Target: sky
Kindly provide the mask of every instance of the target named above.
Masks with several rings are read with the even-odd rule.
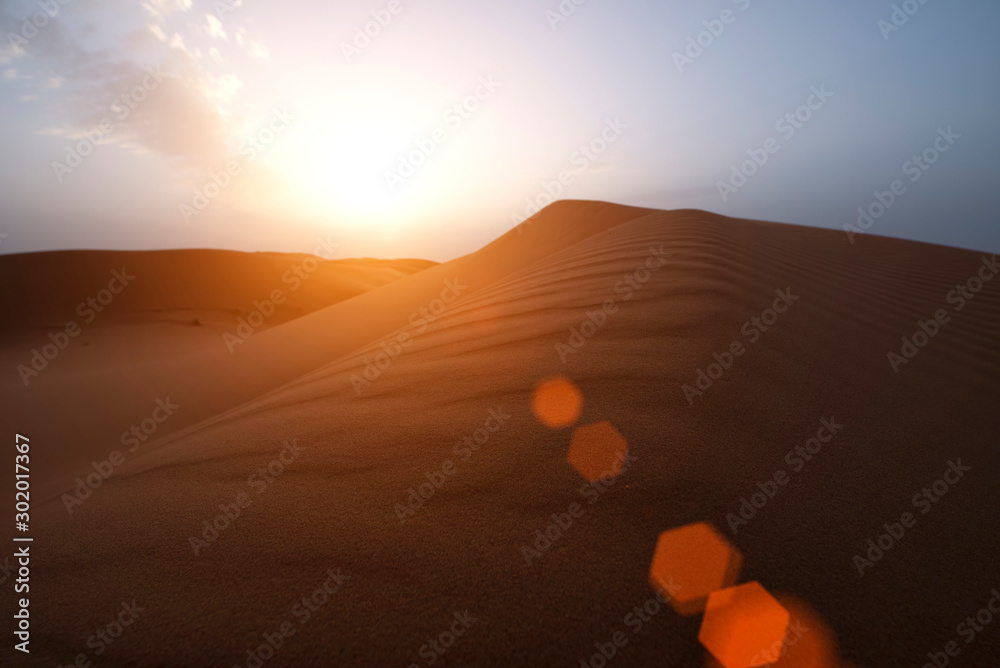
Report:
[[[474,3],[467,0],[283,0],[0,0],[0,198],[0,253],[79,248],[132,249],[189,248],[312,252],[322,239],[343,257],[418,257],[441,261],[476,251],[553,199],[589,199],[666,209],[697,208],[728,215],[878,234],[993,252],[1000,251],[998,167],[1000,102],[998,87],[1000,5],[993,0],[841,0],[787,1],[731,0],[673,3],[654,0],[512,0]],[[844,243],[857,242],[859,234],[844,232]]]

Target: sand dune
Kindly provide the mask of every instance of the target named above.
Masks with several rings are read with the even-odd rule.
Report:
[[[194,250],[186,251],[120,252],[88,251],[40,253],[0,257],[0,277],[5,283],[0,313],[5,313],[1,359],[5,368],[16,370],[0,381],[0,389],[14,413],[38,424],[37,435],[54,446],[47,451],[47,478],[54,481],[120,446],[120,435],[149,416],[160,400],[182,405],[152,436],[157,437],[203,418],[276,384],[269,376],[231,400],[232,387],[241,380],[227,371],[234,351],[241,345],[224,335],[255,334],[431,267],[436,263],[420,260],[324,260],[312,255]],[[280,294],[280,303],[273,302],[275,290]]]
[[[489,284],[545,255],[549,249],[584,238],[645,211],[641,209],[575,201],[551,208],[518,231],[513,231],[477,253],[394,282],[392,289],[359,295],[332,308],[316,311],[276,329],[271,326],[278,316],[269,317],[240,343],[224,337],[238,334],[238,313],[199,315],[204,326],[192,328],[186,312],[179,323],[175,317],[157,331],[85,327],[78,346],[75,340],[42,374],[28,378],[27,389],[18,373],[5,377],[0,387],[15,412],[38,424],[37,435],[54,446],[46,455],[46,483],[51,480],[56,488],[73,479],[72,472],[120,447],[123,434],[150,417],[157,400],[169,400],[180,407],[151,434],[154,439],[178,431],[244,403],[413,322],[421,329],[430,321],[419,312],[428,307],[454,280],[460,296]],[[285,259],[271,275],[271,283],[255,278],[251,288],[241,288],[241,303],[251,312],[255,301],[266,301],[276,288],[291,300],[296,291],[279,280],[289,263]],[[40,332],[28,332],[3,350],[4,361],[9,368],[30,364],[31,351],[49,342]],[[109,262],[88,271],[99,282],[116,264]],[[415,270],[427,266],[422,261],[397,261],[397,270]],[[183,296],[172,295],[177,303],[191,303],[188,293]],[[202,271],[204,280],[212,271],[208,265]],[[365,265],[379,261],[352,261]],[[58,413],[59,420],[46,419]],[[282,332],[272,337],[269,330]]]
[[[231,353],[216,335],[163,366],[112,367],[73,379],[54,373],[28,388],[3,385],[18,429],[68,464],[42,458],[37,465],[73,475],[118,446],[116,434],[148,413],[157,397],[169,395],[182,407],[70,516],[58,495],[34,510],[38,579],[33,610],[37,658],[68,665],[81,652],[96,658],[87,638],[133,599],[143,610],[136,624],[102,653],[102,665],[247,665],[248,653],[287,622],[294,631],[264,666],[427,664],[432,654],[441,665],[581,665],[619,630],[628,638],[612,664],[703,666],[697,621],[664,608],[634,633],[625,616],[652,597],[647,572],[659,532],[696,521],[710,521],[743,553],[743,578],[806,600],[831,624],[845,656],[864,666],[922,665],[965,617],[982,607],[1000,580],[996,557],[997,401],[1000,396],[1000,281],[989,283],[960,309],[948,293],[990,265],[979,253],[870,236],[852,246],[840,232],[725,218],[697,211],[661,212],[588,202],[560,202],[474,254],[438,265],[254,334]],[[546,428],[531,415],[531,390],[541,379],[562,373],[584,392],[582,425],[608,420],[626,437],[633,462],[613,486],[588,487],[566,460],[572,430]],[[918,522],[861,577],[853,558],[907,510]],[[792,480],[734,534],[728,516],[780,468]],[[575,502],[584,512],[528,566],[520,548]],[[887,355],[942,309],[950,319],[895,373]],[[972,469],[923,515],[910,502],[958,459]],[[787,454],[815,434],[823,419],[844,427],[797,471]],[[397,505],[428,479],[444,481],[403,523]],[[989,665],[995,643],[985,636],[963,650],[966,665]],[[44,401],[54,422],[74,406],[72,440],[31,409]],[[324,584],[336,591],[304,619],[297,602]],[[203,524],[224,512],[219,506],[241,510],[209,541]],[[451,628],[462,630],[455,644],[439,655],[428,640]],[[474,451],[463,440],[492,420],[501,427]],[[745,352],[728,360],[735,341]]]
[[[321,258],[304,254],[252,253],[212,250],[178,250],[170,251],[63,251],[0,256],[0,277],[5,287],[0,299],[0,330],[60,328],[71,318],[101,324],[125,319],[162,318],[173,312],[189,321],[197,314],[209,312],[244,314],[252,309],[252,303],[278,287],[287,290],[288,300],[269,321],[271,325],[317,310],[434,265],[423,260],[323,260],[314,266],[308,264]],[[87,304],[87,298],[94,298],[114,280],[115,291],[122,281],[114,277],[124,271],[129,278],[109,304]]]

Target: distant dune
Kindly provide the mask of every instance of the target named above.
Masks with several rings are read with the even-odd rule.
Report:
[[[88,318],[87,311],[98,312],[85,302],[113,281],[115,270],[137,276],[100,315],[102,321],[142,317],[153,318],[176,312],[248,312],[254,302],[278,287],[288,291],[288,302],[280,307],[272,325],[330,305],[436,264],[421,260],[326,260],[303,254],[253,253],[213,250],[172,250],[168,251],[69,251],[0,255],[0,279],[5,287],[0,297],[0,330],[62,327],[67,320]],[[322,260],[313,268],[312,261]]]
[[[704,666],[697,620],[663,609],[636,633],[623,620],[653,595],[647,576],[659,532],[693,522],[712,522],[745,556],[742,577],[809,602],[836,632],[843,655],[862,666],[921,665],[998,587],[1000,353],[1000,280],[988,283],[961,306],[949,293],[991,265],[981,253],[866,235],[851,245],[842,232],[727,218],[698,211],[655,211],[594,202],[557,202],[476,253],[439,265],[414,261],[330,264],[292,301],[303,315],[266,323],[233,348],[223,336],[236,330],[236,312],[280,287],[286,258],[201,251],[141,255],[75,254],[62,275],[60,258],[0,258],[0,277],[24,281],[3,304],[37,330],[3,348],[5,427],[31,436],[38,481],[49,483],[45,504],[34,507],[38,580],[32,583],[33,658],[68,666],[80,652],[96,659],[87,637],[109,624],[124,600],[144,608],[136,625],[102,651],[101,665],[247,666],[250,652],[289,620],[294,631],[263,666],[428,665],[428,640],[465,619],[461,637],[438,658],[443,666],[578,666],[620,630],[628,639],[610,665]],[[165,357],[157,351],[182,335],[148,321],[85,329],[45,370],[25,386],[15,369],[77,303],[122,265],[135,262],[137,280],[111,308],[233,311],[194,328],[198,335]],[[590,489],[566,459],[572,431],[547,429],[531,413],[532,390],[540,380],[567,375],[584,393],[580,426],[608,420],[626,437],[632,462],[614,485]],[[918,522],[862,576],[853,558],[909,510]],[[910,501],[958,459],[972,469],[924,515]],[[529,567],[520,549],[575,502],[584,510]],[[792,480],[733,533],[730,515],[781,468]],[[118,450],[124,463],[68,513],[66,494]],[[149,416],[165,396],[179,406],[131,453],[119,437]],[[343,574],[331,600],[302,619],[294,606],[332,577]],[[843,426],[818,454],[788,456],[816,433],[823,419]],[[911,357],[902,343],[943,310],[949,316]],[[402,523],[398,508],[420,484],[438,480],[432,494]],[[967,650],[968,665],[988,665],[986,637]],[[474,449],[465,441],[492,418],[500,427]],[[229,511],[213,538],[205,525]]]

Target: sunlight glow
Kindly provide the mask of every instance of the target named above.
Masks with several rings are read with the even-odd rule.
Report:
[[[316,215],[332,216],[349,223],[381,228],[391,227],[403,216],[413,216],[413,192],[402,189],[393,192],[386,183],[385,173],[395,168],[399,158],[422,127],[422,110],[413,108],[412,100],[395,98],[388,90],[361,90],[312,109],[297,121],[275,157],[272,167],[284,177],[291,195],[302,208]]]

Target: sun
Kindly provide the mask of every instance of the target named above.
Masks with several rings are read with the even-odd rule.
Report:
[[[392,188],[385,175],[395,170],[399,160],[425,123],[419,112],[413,113],[412,107],[384,92],[365,91],[342,100],[335,100],[312,107],[299,118],[274,161],[274,168],[281,174],[294,201],[311,214],[334,217],[357,224],[380,227],[392,226],[404,213],[411,214],[415,202],[412,190]]]
[[[361,126],[356,122],[347,127],[328,126],[311,130],[309,139],[300,145],[282,170],[291,186],[305,197],[304,203],[322,211],[364,218],[377,217],[390,213],[399,201],[386,185],[382,174],[391,160],[393,142],[387,138],[386,133],[369,119]]]

